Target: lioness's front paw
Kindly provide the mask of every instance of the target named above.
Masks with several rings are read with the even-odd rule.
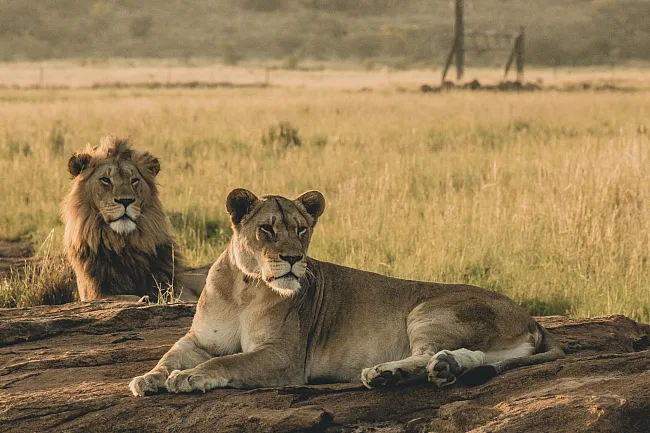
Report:
[[[462,366],[457,361],[451,352],[446,350],[437,353],[432,357],[427,366],[428,378],[430,382],[432,382],[441,387],[448,386],[456,382],[457,378],[462,373]]]
[[[368,368],[362,370],[361,379],[364,385],[368,388],[375,388],[385,386],[393,386],[398,384],[403,376],[403,371],[399,368],[391,368],[386,364],[381,364],[374,367]]]
[[[180,393],[196,391],[204,392],[211,389],[225,385],[226,384],[219,381],[214,380],[207,375],[198,371],[195,369],[190,369],[186,370],[176,370],[172,371],[165,384],[165,386],[169,392],[176,393]]]
[[[157,393],[161,384],[159,378],[154,375],[150,374],[145,374],[145,375],[136,377],[129,383],[129,387],[134,396],[139,397],[143,397],[148,393],[150,394]]]
[[[165,384],[166,389],[170,392],[174,393],[191,392],[196,389],[198,389],[194,387],[200,382],[200,377],[191,375],[190,370],[176,370],[172,371]],[[201,391],[205,392],[204,386]]]

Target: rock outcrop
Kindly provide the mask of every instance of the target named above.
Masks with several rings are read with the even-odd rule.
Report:
[[[189,329],[194,310],[193,304],[151,305],[99,302],[0,310],[0,431],[18,432],[56,430],[69,432],[138,431],[284,432],[297,431],[360,432],[596,432],[648,432],[650,424],[650,355],[648,351],[650,326],[637,323],[622,316],[611,316],[588,319],[568,319],[560,316],[538,318],[565,347],[568,358],[551,363],[510,371],[480,386],[439,389],[429,384],[371,391],[357,384],[337,384],[249,390],[222,389],[201,394],[177,395],[164,394],[135,399],[126,387],[130,379],[149,370],[175,341]]]

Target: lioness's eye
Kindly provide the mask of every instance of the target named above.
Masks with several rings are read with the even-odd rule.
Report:
[[[137,185],[140,181],[138,178],[133,178],[131,181],[131,182],[133,186]]]
[[[307,228],[303,226],[302,226],[297,229],[297,233],[299,236],[306,232]]]
[[[111,184],[111,180],[107,177],[100,177],[100,179],[99,179],[102,183],[106,185],[110,185]]]
[[[273,235],[273,227],[270,225],[268,224],[264,224],[260,226],[260,228],[261,230],[269,234],[269,235]]]

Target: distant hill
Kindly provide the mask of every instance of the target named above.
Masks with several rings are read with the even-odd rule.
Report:
[[[226,63],[274,59],[293,66],[306,59],[354,62],[368,66],[386,64],[397,67],[441,65],[450,47],[453,28],[453,0],[166,0],[37,0],[0,0],[0,60],[34,60],[52,58],[163,57],[185,58],[196,57],[219,58]],[[526,26],[527,62],[538,65],[572,65],[617,64],[634,59],[650,61],[650,0],[465,0],[467,30],[516,31],[520,25]],[[469,54],[469,61],[481,65],[503,64],[508,53]]]

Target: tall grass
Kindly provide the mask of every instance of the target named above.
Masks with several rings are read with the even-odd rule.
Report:
[[[461,92],[429,94],[272,88],[268,89],[40,91],[0,91],[0,102],[0,194],[5,204],[0,210],[0,233],[11,235],[28,233],[40,241],[54,228],[55,243],[60,243],[59,203],[67,188],[66,155],[105,134],[130,134],[138,147],[152,151],[163,159],[160,180],[163,203],[171,215],[190,265],[214,262],[231,233],[223,202],[230,189],[244,186],[259,194],[276,193],[293,196],[313,187],[324,192],[328,206],[318,225],[311,247],[312,257],[400,277],[451,282],[467,282],[504,292],[535,313],[583,316],[622,313],[643,321],[650,321],[650,223],[645,214],[649,196],[648,133],[649,93],[584,93],[492,94]],[[290,122],[299,135],[300,147],[264,146],[262,137],[279,122]],[[49,134],[53,127],[65,132],[64,152],[53,150]],[[28,144],[32,152],[10,151],[12,143]]]
[[[62,255],[58,251],[53,242],[53,229],[43,243],[37,253],[40,258],[37,262],[26,262],[23,266],[11,269],[10,274],[0,279],[0,307],[29,307],[37,305],[55,305],[70,302],[77,300],[77,295],[75,291],[74,274],[70,266]]]

